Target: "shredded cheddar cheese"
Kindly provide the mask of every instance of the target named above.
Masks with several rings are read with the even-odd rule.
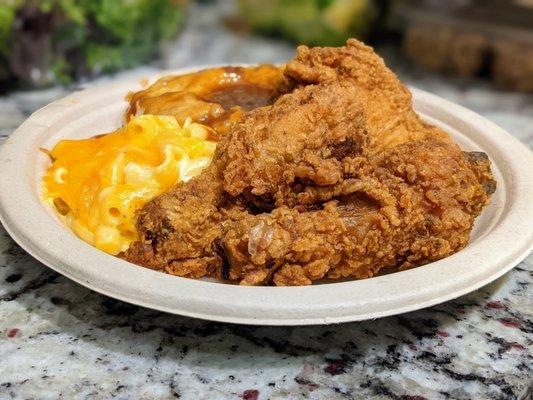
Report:
[[[135,214],[147,201],[168,190],[179,181],[186,181],[199,174],[212,160],[216,143],[207,139],[210,128],[187,119],[181,127],[174,117],[149,115],[132,117],[125,127],[108,134],[83,140],[61,140],[49,153],[53,163],[43,178],[45,200],[56,207],[67,225],[83,240],[104,251],[115,255],[126,250],[138,236],[135,225]]]

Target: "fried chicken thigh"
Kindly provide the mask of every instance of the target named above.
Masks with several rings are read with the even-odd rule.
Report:
[[[449,255],[466,246],[475,217],[479,214],[493,188],[487,169],[486,158],[480,155],[474,156],[461,152],[457,145],[431,138],[425,141],[414,141],[397,146],[369,159],[367,164],[360,169],[352,183],[352,194],[340,196],[325,203],[321,210],[301,212],[295,208],[281,207],[268,214],[249,215],[236,222],[223,236],[223,244],[231,264],[230,279],[246,284],[262,284],[273,281],[277,285],[303,285],[324,277],[337,278],[353,276],[357,278],[371,277],[382,268],[394,266],[405,268],[430,262]],[[475,161],[479,157],[486,162]]]
[[[125,257],[133,262],[180,276],[194,277],[213,275],[244,285],[305,285],[322,278],[371,277],[383,268],[396,266],[402,269],[425,264],[457,252],[467,244],[474,221],[488,201],[495,187],[488,159],[484,153],[464,153],[442,130],[424,123],[412,109],[411,94],[370,48],[350,39],[346,46],[339,48],[299,48],[295,59],[286,66],[285,76],[295,88],[270,105],[247,112],[220,142],[212,165],[199,176],[150,202],[139,212],[138,225],[141,239],[130,247]]]

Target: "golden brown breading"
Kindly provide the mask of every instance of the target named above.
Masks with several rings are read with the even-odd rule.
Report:
[[[436,137],[446,140],[450,139],[445,132],[422,121],[412,108],[412,95],[392,71],[387,68],[382,58],[375,53],[372,48],[354,39],[349,39],[345,47],[321,47],[309,48],[305,46],[298,46],[296,57],[286,66],[285,75],[296,85],[324,84],[328,85],[340,81],[349,82],[357,88],[357,100],[362,105],[364,118],[366,122],[365,126],[369,134],[369,151],[376,152],[412,140],[422,140],[428,137]]]
[[[170,191],[156,198],[144,206],[138,216],[137,226],[142,239],[131,245],[126,254],[127,259],[133,262],[150,268],[165,270],[170,273],[182,276],[199,277],[210,273],[219,265],[221,260],[211,247],[213,240],[221,234],[220,222],[224,219],[217,208],[222,198],[222,186],[216,176],[218,172],[214,164],[201,175],[186,183],[180,184]]]
[[[125,254],[127,260],[153,269],[162,270],[175,275],[195,278],[211,274],[224,265],[225,261],[216,241],[222,233],[225,220],[237,219],[247,211],[235,202],[229,202],[223,191],[216,161],[200,175],[185,183],[180,183],[170,191],[157,197],[145,205],[138,214],[137,226],[141,238],[132,244]]]
[[[126,256],[131,261],[177,275],[195,277],[211,274],[243,284],[305,285],[322,278],[371,277],[384,267],[396,266],[406,268],[430,262],[452,254],[466,245],[475,219],[487,202],[495,187],[488,159],[483,153],[464,153],[440,129],[424,124],[412,109],[410,93],[371,49],[351,39],[345,48],[299,48],[297,57],[288,65],[286,74],[297,87],[268,106],[247,113],[230,134],[219,143],[213,164],[199,176],[150,202],[140,212],[137,224],[142,239],[132,245]]]
[[[305,205],[326,201],[335,196],[346,193],[346,180],[353,177],[352,171],[361,157],[365,157],[406,142],[434,137],[449,141],[448,135],[440,129],[424,123],[412,109],[411,93],[384,64],[383,60],[368,47],[357,41],[349,40],[347,46],[338,48],[315,48],[299,47],[295,58],[286,66],[285,75],[298,88],[283,96],[270,107],[264,107],[248,113],[236,126],[230,136],[225,155],[227,161],[223,173],[224,189],[234,196],[244,196],[246,202],[261,210],[270,211],[273,207]]]
[[[327,86],[315,85],[302,88],[283,96],[271,106],[260,108],[249,113],[242,119],[231,134],[224,151],[225,165],[222,173],[225,191],[234,196],[244,196],[247,202],[263,210],[269,210],[276,206],[297,204],[297,196],[308,187],[337,185],[345,180],[345,159],[358,157],[366,145],[367,135],[361,113],[361,105],[355,100],[357,92],[353,85],[343,85],[339,82]]]
[[[213,127],[216,137],[225,135],[231,130],[236,121],[240,119],[245,111],[268,104],[281,94],[287,92],[290,88],[283,74],[283,68],[266,64],[255,67],[236,67],[232,66],[213,68],[183,75],[162,77],[146,89],[128,95],[130,104],[126,114],[126,119],[136,115],[144,114],[167,115],[174,116],[182,125],[187,117],[195,121]]]
[[[318,211],[302,211],[281,207],[269,214],[249,215],[234,223],[233,227],[225,232],[222,241],[231,265],[230,278],[243,284],[302,285],[324,277],[333,278],[350,277],[363,278],[372,276],[384,267],[398,266],[405,268],[430,262],[454,253],[466,245],[474,220],[488,200],[492,184],[490,178],[478,180],[469,155],[461,152],[458,146],[436,139],[405,143],[369,159],[368,165],[359,171],[360,182],[375,180],[375,185],[360,185],[360,190],[326,203],[323,209]]]

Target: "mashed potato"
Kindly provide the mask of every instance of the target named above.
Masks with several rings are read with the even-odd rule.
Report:
[[[187,119],[181,127],[174,117],[149,115],[143,115],[132,118],[125,127],[105,135],[84,140],[62,140],[49,152],[53,163],[44,176],[44,193],[46,201],[54,205],[67,224],[81,239],[104,251],[115,255],[126,250],[138,236],[135,226],[135,212],[152,198],[168,190],[179,181],[186,181],[198,174],[211,162],[216,145],[214,141],[208,140],[210,128]]]

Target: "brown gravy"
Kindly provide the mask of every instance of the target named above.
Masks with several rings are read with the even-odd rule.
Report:
[[[255,67],[224,67],[214,68],[183,75],[163,77],[146,89],[129,95],[130,106],[127,112],[127,119],[134,115],[146,114],[167,115],[173,116],[182,124],[186,118],[210,126],[215,131],[214,138],[218,140],[218,136],[227,134],[235,122],[242,117],[243,113],[252,109],[268,105],[285,90],[286,84],[283,74],[283,68],[270,65],[262,65]]]
[[[240,107],[246,111],[272,104],[274,94],[272,90],[253,84],[243,83],[241,84],[232,84],[212,91],[204,97],[207,101],[220,104],[224,109],[228,110],[234,107]]]

